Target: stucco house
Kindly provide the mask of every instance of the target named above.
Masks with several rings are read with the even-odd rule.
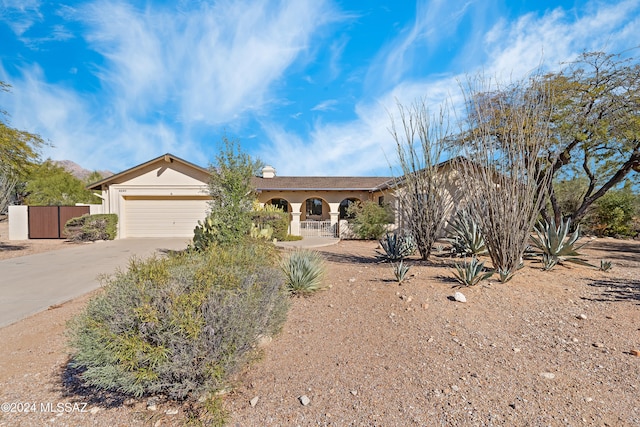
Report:
[[[90,185],[89,188],[97,192],[102,199],[102,212],[118,214],[118,238],[139,237],[192,237],[194,226],[207,215],[209,195],[208,191],[209,171],[204,168],[168,153]],[[262,175],[253,178],[253,184],[258,194],[258,201],[263,204],[274,204],[287,210],[290,214],[290,235],[337,235],[340,220],[344,218],[349,204],[355,201],[373,200],[379,203],[390,202],[392,197],[389,191],[390,177],[295,177],[277,176],[275,168],[268,166],[262,169]]]

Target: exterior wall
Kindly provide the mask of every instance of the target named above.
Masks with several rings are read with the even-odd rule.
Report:
[[[9,232],[9,240],[28,240],[28,206],[8,206]]]
[[[208,185],[209,175],[177,162],[170,163],[166,162],[159,162],[150,165],[142,170],[136,171],[135,175],[123,178],[102,191],[103,202],[102,207],[104,213],[114,213],[118,215],[118,233],[117,238],[127,238],[126,231],[127,219],[125,206],[127,198],[138,198],[143,197],[151,199],[175,198],[177,200],[183,198],[201,199],[208,196]],[[202,219],[206,218],[206,209],[202,210]]]

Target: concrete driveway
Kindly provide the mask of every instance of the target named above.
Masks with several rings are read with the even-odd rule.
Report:
[[[44,310],[53,305],[62,303],[87,293],[100,287],[99,275],[114,273],[118,268],[126,268],[131,257],[145,258],[155,253],[161,253],[167,250],[180,250],[186,248],[189,239],[181,238],[167,238],[161,239],[148,238],[144,239],[125,239],[77,245],[72,247],[28,256],[13,258],[0,261],[0,327],[11,324],[31,315]]]

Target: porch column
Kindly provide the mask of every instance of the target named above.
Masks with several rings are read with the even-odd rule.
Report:
[[[339,215],[339,209],[340,203],[329,203],[330,209],[330,221],[332,228],[334,231],[338,229]]]
[[[300,236],[301,232],[300,223],[301,213],[300,208],[301,210],[302,203],[290,203],[291,208],[291,212],[292,218],[290,226],[290,234],[296,236]]]

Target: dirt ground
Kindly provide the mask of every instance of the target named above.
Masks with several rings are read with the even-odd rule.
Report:
[[[530,263],[509,283],[503,284],[490,280],[471,288],[456,289],[451,274],[452,258],[436,255],[427,264],[412,258],[409,280],[400,285],[396,283],[390,266],[375,261],[376,243],[348,241],[318,249],[328,262],[327,289],[308,298],[294,298],[284,330],[264,349],[260,359],[234,378],[231,390],[223,398],[231,426],[640,426],[640,357],[633,354],[640,349],[640,242],[596,238],[583,249],[587,259],[597,265],[603,257],[613,262],[613,269],[607,273],[581,266],[557,267],[548,273],[541,270],[540,264]],[[65,322],[84,307],[89,295],[0,329],[0,426],[133,426],[174,426],[185,424],[185,409],[177,403],[130,399],[110,405],[65,387],[64,371],[69,352],[65,345]],[[22,250],[5,251],[4,235],[0,229],[0,257],[20,255]],[[458,290],[466,295],[467,303],[455,302],[451,296]],[[29,243],[24,252],[44,250]],[[310,400],[306,406],[300,402],[303,395]]]

